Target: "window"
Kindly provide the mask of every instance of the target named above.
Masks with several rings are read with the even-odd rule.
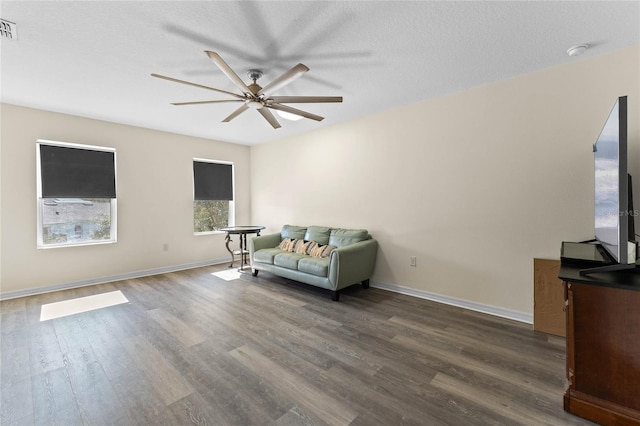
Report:
[[[234,225],[234,206],[233,195],[234,191],[233,180],[233,163],[199,159],[194,159],[193,163],[194,181],[194,203],[193,207],[194,233],[206,233],[215,231],[225,227]]]
[[[116,242],[116,164],[115,149],[102,147],[38,140],[37,145],[37,189],[38,221],[37,248],[49,248],[88,244]]]

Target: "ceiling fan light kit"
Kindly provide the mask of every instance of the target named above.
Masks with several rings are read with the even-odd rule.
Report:
[[[292,121],[297,121],[303,118],[302,116],[297,115],[287,112],[279,110],[276,111],[279,116],[285,119]]]
[[[321,121],[324,117],[285,105],[287,103],[337,103],[342,102],[342,96],[271,96],[272,93],[293,82],[310,69],[303,64],[298,64],[278,77],[263,88],[256,82],[264,73],[258,69],[251,69],[247,71],[247,75],[252,81],[250,85],[245,84],[230,66],[216,52],[204,51],[207,55],[235,86],[240,90],[241,94],[232,92],[153,73],[150,76],[162,79],[218,92],[231,96],[234,99],[226,99],[180,102],[171,103],[177,106],[229,102],[242,102],[244,103],[221,122],[229,122],[248,109],[256,109],[274,129],[281,127],[275,117],[270,110],[275,110],[281,117],[294,120],[304,118]],[[297,118],[287,118],[288,115]]]
[[[577,45],[572,47],[567,50],[567,54],[572,57],[581,55],[586,51],[589,46],[587,44],[583,44],[581,45]]]

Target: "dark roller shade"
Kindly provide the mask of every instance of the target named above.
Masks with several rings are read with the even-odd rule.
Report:
[[[228,164],[212,163],[206,162],[194,161],[194,194],[195,200],[233,200],[233,192],[232,165]]]
[[[42,191],[42,198],[72,198],[81,197],[104,198],[116,198],[115,177],[115,153],[111,151],[102,151],[40,144],[40,156]]]

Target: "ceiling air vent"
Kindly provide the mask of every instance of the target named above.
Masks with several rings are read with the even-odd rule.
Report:
[[[17,39],[17,27],[15,23],[0,18],[0,36],[4,38],[13,39]]]

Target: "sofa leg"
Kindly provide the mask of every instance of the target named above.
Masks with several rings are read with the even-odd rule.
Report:
[[[259,270],[255,269],[252,270],[252,274],[255,278],[258,274]]]
[[[362,286],[364,289],[368,289],[370,286],[369,279],[367,279],[361,282]]]
[[[339,300],[340,291],[338,290],[336,291],[331,291],[331,300],[336,302],[340,301]]]

